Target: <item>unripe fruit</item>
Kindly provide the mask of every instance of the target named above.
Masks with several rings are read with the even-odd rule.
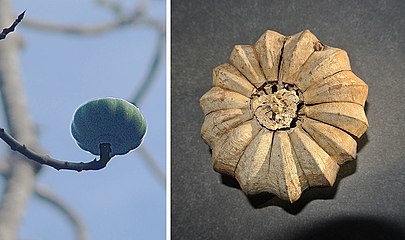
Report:
[[[123,155],[136,148],[142,143],[146,130],[146,123],[139,109],[131,103],[122,99],[109,97],[91,100],[80,106],[76,111],[71,126],[71,132],[80,148],[90,152],[95,155],[100,155],[99,143],[111,143],[111,151],[110,156],[119,155]]]

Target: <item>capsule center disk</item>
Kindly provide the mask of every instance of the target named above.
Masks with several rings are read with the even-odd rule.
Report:
[[[293,120],[297,118],[298,107],[300,100],[296,90],[281,89],[274,91],[274,86],[272,86],[273,91],[267,91],[264,89],[256,94],[253,98],[251,104],[251,108],[258,122],[263,126],[269,129],[269,130],[286,129],[293,127],[291,124]]]

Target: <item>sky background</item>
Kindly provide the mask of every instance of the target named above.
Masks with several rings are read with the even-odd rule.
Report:
[[[90,99],[110,96],[128,99],[135,94],[151,63],[158,38],[157,31],[145,26],[129,26],[93,36],[83,36],[41,31],[18,25],[17,32],[24,40],[24,46],[21,53],[21,72],[30,113],[39,131],[40,143],[53,158],[84,163],[96,157],[80,149],[76,144],[70,133],[70,125],[75,109]],[[124,156],[115,156],[104,170],[77,173],[72,171],[57,171],[52,168],[45,166],[39,176],[37,184],[50,189],[77,213],[85,224],[90,239],[165,239],[165,185],[154,175],[141,155],[135,150]],[[110,21],[114,19],[114,14],[90,0],[31,1],[25,0],[15,0],[14,7],[16,14],[27,9],[26,17],[56,23],[91,25]],[[166,123],[165,110],[166,89],[165,80],[165,55],[164,53],[156,78],[138,106],[146,119],[148,126],[144,144],[163,171],[165,170]],[[52,206],[33,196],[29,202],[20,230],[20,239],[63,240],[73,239],[74,233],[66,218]],[[165,1],[150,0],[148,6],[148,14],[163,21],[165,20]],[[128,0],[121,0],[129,12],[139,1]],[[8,146],[3,143],[0,147],[0,153],[4,153]],[[5,185],[2,179],[0,189]],[[4,117],[0,123],[4,126]]]

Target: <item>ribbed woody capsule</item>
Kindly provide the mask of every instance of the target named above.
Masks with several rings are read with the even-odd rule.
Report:
[[[368,128],[368,122],[364,111],[364,107],[368,92],[368,86],[352,72],[347,54],[344,50],[327,46],[320,42],[310,31],[306,30],[290,36],[284,36],[268,29],[254,45],[236,45],[231,53],[230,60],[231,64],[223,64],[213,69],[213,87],[201,97],[200,102],[205,118],[201,131],[202,137],[212,150],[213,167],[217,172],[235,177],[246,194],[269,192],[283,199],[293,202],[300,198],[302,192],[308,187],[333,185],[341,165],[356,158],[356,139],[362,136]]]

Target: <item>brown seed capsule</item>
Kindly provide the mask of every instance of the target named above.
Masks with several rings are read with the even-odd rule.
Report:
[[[214,168],[217,172],[235,177],[246,194],[269,192],[291,202],[298,200],[305,188],[317,186],[332,186],[341,165],[356,158],[356,141],[353,137],[360,138],[368,128],[368,122],[364,111],[364,107],[368,92],[368,86],[352,72],[347,54],[344,50],[323,45],[308,29],[288,37],[268,29],[254,45],[235,45],[230,57],[231,64],[222,64],[213,70],[213,88],[201,97],[200,104],[206,117],[201,130],[202,137],[212,149]]]

